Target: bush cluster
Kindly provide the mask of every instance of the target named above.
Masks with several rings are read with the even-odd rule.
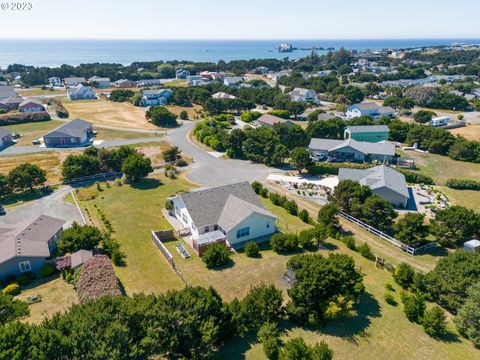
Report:
[[[48,112],[43,112],[31,113],[25,112],[23,113],[14,113],[0,116],[0,126],[3,126],[19,124],[34,122],[40,122],[49,121],[51,118]]]

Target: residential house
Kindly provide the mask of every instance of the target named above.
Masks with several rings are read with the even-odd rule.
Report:
[[[289,93],[292,101],[301,102],[313,103],[317,103],[318,101],[317,95],[315,91],[310,89],[300,88],[294,88],[294,90],[293,90]]]
[[[191,75],[189,71],[184,69],[180,69],[176,70],[176,79],[186,79],[188,75],[189,76]]]
[[[2,149],[11,145],[15,142],[13,142],[13,137],[11,131],[8,130],[3,128],[0,128],[0,149]]]
[[[23,102],[23,99],[21,97],[15,96],[14,97],[10,97],[6,98],[0,100],[0,109],[5,109],[3,110],[9,111],[18,109],[19,105]]]
[[[94,135],[92,127],[92,124],[84,120],[77,118],[58,127],[43,137],[44,142],[46,147],[75,147],[88,145],[90,140]]]
[[[22,112],[41,112],[45,111],[45,108],[42,101],[37,99],[27,99],[20,103],[18,109]]]
[[[312,158],[319,160],[330,158],[340,161],[353,161],[360,162],[381,161],[392,162],[395,156],[395,144],[389,141],[373,142],[362,142],[351,139],[343,140],[322,139],[312,138],[308,148]]]
[[[207,84],[209,80],[207,80],[201,76],[197,75],[190,75],[192,76],[187,76],[187,83],[191,86],[199,86]]]
[[[169,199],[173,206],[173,215],[191,232],[193,248],[198,251],[208,244],[226,240],[231,246],[241,246],[247,241],[260,239],[265,240],[272,234],[276,232],[276,218],[273,214],[266,210],[248,182],[243,182],[209,189],[180,193]]]
[[[75,86],[68,89],[67,90],[67,96],[69,100],[89,100],[96,99],[97,97],[95,93],[92,88],[93,87],[87,86],[82,85],[84,84],[79,84]]]
[[[138,81],[137,82],[137,86],[140,87],[154,86],[158,86],[161,85],[161,80],[159,79],[143,79]]]
[[[344,139],[353,139],[357,141],[373,142],[377,142],[384,141],[388,140],[389,130],[390,132],[388,125],[365,125],[363,126],[348,126],[344,131]]]
[[[277,72],[268,74],[267,77],[276,82],[281,78],[286,76],[290,75],[292,71],[290,70],[284,70]]]
[[[263,114],[262,116],[257,119],[257,124],[260,126],[265,126],[273,128],[274,124],[285,124],[288,126],[294,126],[293,122],[287,119],[285,119],[269,114]]]
[[[86,83],[87,82],[85,78],[83,77],[70,77],[64,79],[64,83],[66,87],[74,87],[80,84]]]
[[[1,86],[0,89],[0,101],[11,97],[16,98],[18,97],[18,95],[15,90],[13,86]]]
[[[238,86],[245,80],[241,77],[237,76],[226,76],[223,81],[224,85],[230,87]]]
[[[37,273],[46,264],[46,260],[49,258],[56,247],[56,243],[62,231],[65,221],[44,215],[42,215],[32,221],[22,222],[14,226],[5,224],[0,224],[0,279],[10,275],[20,276],[22,273],[31,272]]]
[[[436,117],[431,119],[429,123],[430,126],[437,127],[444,126],[448,125],[450,119],[446,116],[442,116],[440,117]]]
[[[213,93],[212,98],[217,99],[225,100],[228,99],[233,99],[237,98],[233,95],[223,92],[218,92],[214,94]]]
[[[133,81],[126,79],[121,79],[114,82],[115,87],[120,88],[127,88],[136,87],[136,83]]]
[[[93,87],[102,88],[108,88],[111,86],[110,82],[110,78],[106,77],[92,76],[94,77],[89,78],[88,81]]]
[[[464,242],[463,249],[468,252],[476,251],[480,251],[480,240],[476,239],[471,239],[471,240]]]
[[[362,185],[367,186],[372,190],[372,193],[377,195],[387,201],[395,207],[406,208],[410,197],[408,188],[405,177],[403,174],[385,165],[381,165],[368,169],[360,169],[340,168],[338,176],[339,180],[351,180],[357,182]]]
[[[56,77],[50,77],[48,80],[51,87],[54,88],[63,87],[63,84],[60,78]]]
[[[168,89],[155,89],[153,90],[142,90],[143,97],[142,98],[142,106],[167,105],[166,104],[168,103],[169,99],[173,97],[173,93],[172,90]]]
[[[389,106],[383,107],[373,102],[366,102],[364,103],[360,103],[349,106],[347,110],[346,115],[347,119],[352,119],[356,117],[365,116],[369,116],[373,118],[377,118],[381,116],[390,116],[388,117],[394,116],[395,110]]]

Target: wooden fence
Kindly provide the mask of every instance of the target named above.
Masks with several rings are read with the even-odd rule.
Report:
[[[185,284],[188,285],[188,283],[178,268],[175,263],[172,255],[168,249],[166,248],[161,239],[166,240],[166,236],[169,235],[168,231],[171,231],[171,235],[173,235],[173,230],[159,231],[153,231],[152,229],[151,234],[152,240],[157,247],[165,258],[172,268],[180,277]]]
[[[418,247],[414,247],[404,244],[398,240],[391,236],[377,229],[346,213],[339,211],[338,215],[347,220],[361,227],[387,241],[393,245],[412,255],[415,255],[421,252],[436,246],[436,242],[430,242],[422,246]]]

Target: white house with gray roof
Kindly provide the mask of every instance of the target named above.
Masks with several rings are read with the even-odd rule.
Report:
[[[367,186],[371,189],[373,193],[379,196],[394,206],[399,207],[406,208],[409,198],[409,192],[405,177],[403,174],[385,165],[381,165],[368,169],[360,169],[340,168],[338,176],[339,180],[351,180],[357,182],[362,185]]]
[[[372,161],[391,162],[395,156],[395,143],[388,141],[373,142],[359,141],[350,138],[346,140],[322,139],[316,138],[312,138],[308,148],[312,158],[316,160],[326,159],[328,156],[339,161],[345,161],[368,162]]]
[[[83,84],[79,84],[77,85],[72,87],[67,90],[67,96],[69,100],[92,100],[97,98],[94,91],[93,91],[92,87],[88,86],[84,86]]]
[[[299,102],[317,103],[318,101],[317,95],[315,91],[310,89],[300,88],[297,87],[292,90],[289,94],[291,98],[292,101]]]
[[[0,279],[10,275],[19,275],[26,272],[38,272],[42,267],[50,256],[55,247],[63,228],[65,221],[51,217],[42,215],[32,221],[28,221],[20,223],[14,226],[5,224],[0,224]]]
[[[369,116],[373,118],[377,118],[381,116],[386,116],[390,117],[395,115],[395,110],[388,106],[384,107],[377,104],[373,102],[365,102],[363,103],[354,104],[348,107],[346,114],[347,119],[351,119],[362,116]]]
[[[84,146],[88,144],[93,134],[92,124],[90,122],[77,118],[67,123],[63,124],[44,136],[43,139],[46,147],[69,147]]]
[[[183,225],[190,230],[194,248],[196,243],[215,242],[223,238],[231,245],[235,246],[253,240],[265,237],[276,232],[276,216],[266,210],[248,182],[243,182],[209,189],[180,193],[170,199],[173,206],[173,214]]]

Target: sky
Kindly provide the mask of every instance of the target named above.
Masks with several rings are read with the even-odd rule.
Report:
[[[14,0],[32,3],[32,10],[13,10],[11,0],[0,0],[0,39],[24,38],[29,39],[237,39],[390,39],[439,38],[464,39],[471,38],[480,39],[480,1],[476,0],[284,0],[83,0]]]

